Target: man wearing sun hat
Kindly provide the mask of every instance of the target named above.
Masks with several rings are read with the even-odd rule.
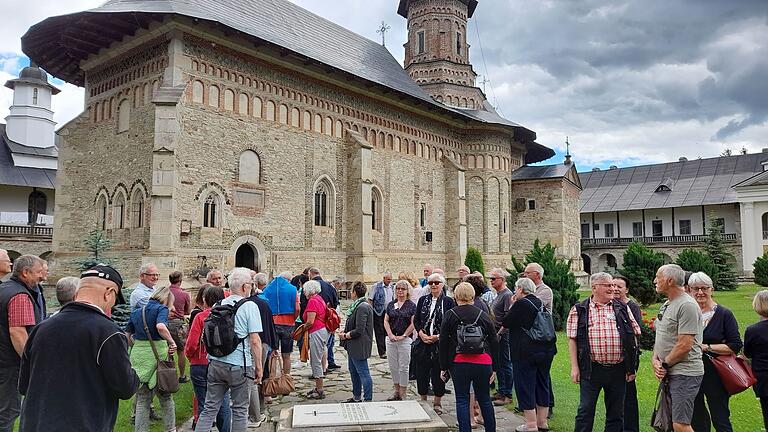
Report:
[[[127,400],[137,391],[139,380],[130,363],[126,336],[110,318],[112,306],[126,303],[121,291],[123,282],[119,273],[109,265],[99,264],[81,274],[74,301],[64,306],[59,313],[34,328],[30,335],[21,360],[19,391],[25,398],[22,406],[20,429],[26,432],[66,430],[113,430],[116,421],[119,399]]]

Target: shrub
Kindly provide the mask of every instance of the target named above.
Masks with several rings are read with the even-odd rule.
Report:
[[[695,249],[685,248],[679,255],[675,263],[688,272],[703,272],[712,277],[716,277],[716,267],[710,258],[704,253]]]
[[[525,257],[524,261],[520,262],[512,256],[512,261],[515,269],[509,269],[511,275],[508,282],[514,283],[519,273],[523,271],[527,263],[536,262],[544,268],[543,282],[553,290],[553,316],[556,329],[561,331],[564,327],[571,307],[579,301],[577,291],[579,286],[571,270],[571,261],[556,257],[556,247],[548,243],[542,247],[538,239],[534,242],[533,249]]]
[[[641,334],[638,340],[638,344],[641,350],[648,351],[652,351],[654,347],[655,341],[655,330],[654,326],[656,318],[655,317],[650,320],[643,318],[643,321],[639,324],[641,328]],[[642,313],[645,315],[645,312]]]
[[[83,239],[83,243],[90,256],[76,261],[81,271],[89,269],[97,264],[112,264],[112,260],[103,257],[103,253],[111,248],[112,244],[112,240],[107,237],[105,232],[100,230],[91,231],[87,237]]]
[[[628,247],[623,257],[624,267],[618,272],[628,279],[629,293],[643,306],[647,306],[658,301],[659,297],[655,290],[655,286],[653,282],[657,271],[664,263],[664,255],[653,251],[639,242],[633,242]]]
[[[711,275],[716,290],[735,290],[737,286],[737,276],[733,269],[735,266],[735,257],[724,247],[722,236],[724,226],[714,218],[710,218],[708,233],[705,242],[705,247],[708,255],[715,267],[715,275]]]
[[[479,250],[473,247],[468,247],[464,264],[470,269],[470,273],[474,272],[478,272],[484,275],[486,275],[483,261],[482,256]]]
[[[760,257],[756,259],[753,265],[754,269],[753,272],[755,279],[755,283],[762,286],[768,286],[768,251]]]

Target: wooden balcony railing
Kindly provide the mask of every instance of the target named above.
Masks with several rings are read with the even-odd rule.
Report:
[[[53,227],[51,226],[25,225],[12,225],[0,224],[0,237],[23,237],[41,239],[51,239]]]
[[[582,247],[604,247],[625,246],[633,242],[640,242],[646,244],[692,244],[703,243],[706,239],[707,235],[677,235],[673,236],[660,236],[642,237],[620,238],[582,238],[581,243]],[[722,234],[722,237],[725,242],[733,242],[737,241],[737,235],[735,234]]]

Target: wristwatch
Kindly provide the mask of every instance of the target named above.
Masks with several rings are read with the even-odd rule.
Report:
[[[662,365],[661,365],[663,369],[668,371],[670,369],[671,365],[670,365],[666,362],[662,362]]]

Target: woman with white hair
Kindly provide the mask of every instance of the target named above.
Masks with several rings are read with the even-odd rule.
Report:
[[[315,280],[311,280],[304,283],[303,288],[303,292],[308,300],[307,305],[302,318],[304,322],[304,326],[308,328],[309,338],[310,363],[313,377],[315,381],[315,387],[306,394],[307,399],[324,399],[323,381],[324,375],[323,359],[324,355],[327,351],[327,342],[329,337],[329,333],[325,325],[327,307],[323,299],[320,295],[321,290],[321,286],[319,282]]]
[[[701,347],[703,355],[704,373],[703,379],[694,403],[694,408],[691,426],[696,431],[709,431],[713,425],[717,432],[729,432],[733,430],[730,420],[729,400],[730,396],[723,386],[721,379],[713,365],[711,359],[721,355],[737,355],[743,346],[736,318],[730,310],[715,302],[712,295],[714,290],[712,278],[702,272],[698,272],[691,275],[688,282],[690,294],[696,301],[701,309],[702,323],[704,327]]]
[[[444,289],[446,281],[442,274],[434,273],[428,277],[428,286],[431,292],[419,299],[414,318],[414,326],[418,333],[418,338],[412,346],[412,356],[418,365],[417,372],[417,389],[421,399],[426,402],[431,380],[434,393],[433,407],[437,414],[443,414],[441,400],[445,393],[445,383],[441,378],[438,350],[440,334],[440,330],[445,313],[456,305],[454,301],[445,294]]]
[[[557,351],[556,346],[556,341],[544,342],[534,341],[528,334],[533,325],[538,313],[544,306],[543,302],[535,295],[536,287],[531,279],[524,277],[516,281],[512,306],[503,318],[503,328],[509,329],[510,337],[510,356],[513,364],[514,386],[518,401],[519,407],[523,410],[526,423],[517,428],[517,432],[549,430],[547,420],[550,402],[550,370],[553,358]]]
[[[410,299],[411,284],[406,280],[400,279],[395,285],[395,297],[387,306],[385,312],[384,327],[387,334],[386,345],[387,358],[394,385],[394,394],[386,400],[403,400],[406,396],[409,379],[409,366],[411,355],[412,334],[414,330],[413,318],[416,311],[416,306]]]

